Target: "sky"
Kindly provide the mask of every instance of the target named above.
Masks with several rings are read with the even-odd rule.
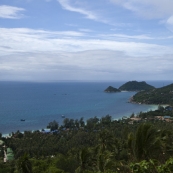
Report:
[[[71,80],[89,80],[93,81],[106,80],[120,81],[121,80],[173,80],[173,0],[92,0],[0,0],[0,81],[48,81]]]

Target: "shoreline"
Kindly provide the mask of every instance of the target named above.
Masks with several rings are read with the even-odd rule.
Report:
[[[153,105],[155,104],[149,105],[146,104],[147,106],[151,106],[151,108],[149,108],[145,111],[141,111],[141,112],[145,112],[154,111],[158,109],[158,105]],[[118,120],[123,118],[124,117],[130,118],[130,117],[133,112],[132,113],[127,115],[128,114],[125,114],[122,116],[118,118],[113,118],[113,120]],[[138,113],[135,113],[136,116],[139,112],[136,112]],[[143,105],[144,105],[144,104],[140,104]],[[136,102],[136,104],[137,104],[137,103]]]
[[[147,106],[152,106],[145,111],[141,111],[143,112],[154,111],[158,109],[158,105],[153,105],[155,104],[151,105],[146,104]],[[113,115],[112,117],[112,121],[122,119],[124,117],[125,117],[129,118],[133,112],[129,113],[122,115],[121,116],[117,118],[113,118]],[[11,137],[11,133],[4,133],[6,134],[2,134],[2,137]],[[31,130],[27,130],[25,131],[29,131],[33,132],[39,130],[41,133],[42,129],[33,129]],[[25,129],[24,131],[20,131],[20,133],[24,133]],[[140,113],[138,112],[134,114],[137,115],[137,113]],[[133,104],[138,104],[139,103],[135,103]],[[145,105],[145,104],[141,104],[141,105]],[[43,129],[47,129],[45,128],[47,127],[43,128]],[[132,104],[134,103],[130,103]],[[166,104],[165,106],[167,106]]]
[[[130,97],[128,103],[136,104],[143,105],[152,105],[159,106],[159,105],[164,107],[169,106],[171,105],[167,104],[150,104],[137,102],[133,101],[133,97],[134,96]]]

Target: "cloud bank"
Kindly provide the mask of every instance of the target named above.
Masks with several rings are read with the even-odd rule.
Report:
[[[131,38],[126,35],[119,35],[116,37],[127,37],[126,41],[115,41],[107,39],[85,39],[85,32],[63,31],[56,32],[41,30],[36,30],[25,28],[13,28],[9,29],[5,28],[0,28],[0,74],[0,80],[68,80],[72,79],[79,80],[124,80],[139,79],[169,79],[173,77],[173,72],[172,68],[173,64],[172,57],[173,59],[173,52],[172,47],[153,44],[149,44],[136,41],[132,42]],[[148,37],[140,36],[132,36],[138,40],[140,38],[149,39]]]
[[[20,13],[26,10],[25,9],[17,7],[4,5],[1,5],[0,8],[0,18],[15,19],[19,19],[23,17],[24,16]]]
[[[120,5],[129,10],[134,12],[138,15],[143,16],[143,17],[152,19],[155,18],[163,18],[168,17],[172,15],[173,15],[173,1],[171,0],[151,0],[141,0],[143,1],[135,0],[109,0],[112,2],[116,4]]]
[[[173,71],[172,68],[173,64],[172,59],[172,55],[157,56],[143,57],[134,57],[125,55],[124,53],[119,51],[94,50],[92,51],[85,51],[69,53],[65,52],[50,53],[46,52],[38,53],[26,53],[14,54],[10,56],[1,56],[0,59],[0,80],[34,80],[38,81],[63,80],[104,80],[129,80],[134,79],[139,80],[168,79],[172,78]],[[165,60],[164,56],[168,57]]]
[[[53,52],[61,51],[68,52],[73,52],[91,50],[108,50],[121,51],[130,56],[148,56],[168,54],[172,54],[173,52],[172,47],[159,45],[155,44],[150,44],[137,41],[140,39],[149,39],[149,37],[143,36],[133,36],[133,37],[125,35],[114,35],[114,40],[109,39],[109,35],[103,37],[103,39],[96,36],[91,39],[86,37],[86,32],[62,31],[57,32],[41,30],[36,30],[25,28],[10,28],[12,29],[4,28],[0,28],[0,47],[1,55],[8,55],[13,53],[32,52],[46,52],[44,51]],[[127,39],[117,41],[120,36]],[[7,49],[8,46],[11,49]]]

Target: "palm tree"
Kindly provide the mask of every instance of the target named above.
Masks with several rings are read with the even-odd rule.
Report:
[[[70,122],[69,118],[65,118],[63,121],[63,124],[65,128],[69,128],[69,122]]]
[[[113,153],[107,150],[103,151],[105,152],[99,153],[98,152],[97,161],[97,170],[100,172],[105,172],[107,168],[108,169],[111,168],[113,164],[112,160],[111,159],[112,155],[113,157]]]
[[[76,127],[79,128],[79,120],[77,119],[76,118],[75,122],[74,122]]]
[[[154,158],[157,157],[160,153],[161,147],[160,132],[154,128],[151,124],[141,124],[138,128],[136,133],[133,137],[132,133],[131,135],[129,135],[128,141],[130,149],[133,150],[132,153],[136,160],[139,161],[144,160],[142,159],[149,160],[150,158]]]
[[[17,162],[17,168],[20,173],[32,173],[32,165],[27,154],[26,153],[22,156],[21,156]]]
[[[87,148],[82,149],[79,153],[79,166],[76,170],[75,172],[78,173],[82,173],[86,170],[90,168],[91,158],[90,160],[91,156],[90,158],[91,155],[90,150]]]
[[[82,116],[79,121],[81,127],[84,127],[85,125],[84,118]]]
[[[101,152],[103,152],[107,149],[110,150],[114,149],[115,145],[114,147],[114,140],[113,136],[109,131],[105,130],[101,132],[100,131],[98,142],[99,140],[99,145],[98,146]]]

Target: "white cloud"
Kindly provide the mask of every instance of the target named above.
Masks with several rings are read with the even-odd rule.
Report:
[[[88,29],[81,28],[80,30],[79,28],[79,31],[84,32],[94,32],[92,30]]]
[[[98,12],[96,8],[93,10],[89,10],[86,8],[90,8],[88,7],[90,6],[85,4],[89,4],[85,2],[87,1],[68,0],[56,0],[59,2],[63,9],[73,12],[79,13],[83,15],[88,19],[94,20],[95,21],[100,22],[111,25],[115,25],[114,24],[106,19],[105,20],[104,14],[103,14],[99,12]]]
[[[149,78],[149,77],[153,78],[159,75],[165,76],[169,79],[173,73],[172,70],[173,62],[172,64],[173,52],[172,47],[161,46],[154,44],[149,44],[131,41],[115,41],[107,39],[82,39],[86,36],[81,32],[65,31],[67,32],[56,32],[41,30],[36,30],[25,28],[13,28],[9,29],[5,28],[0,28],[0,80],[52,80],[87,79],[85,80],[94,79],[105,79],[109,80],[120,79],[119,77],[125,80],[129,77],[138,79],[144,77]],[[145,36],[132,36],[135,38],[145,38]],[[129,37],[126,35],[116,35],[120,37]]]
[[[102,36],[108,38],[106,37],[117,38],[127,39],[125,40],[129,39],[133,39],[134,41],[134,39],[141,40],[148,40],[155,39],[151,37],[146,35],[132,35],[118,34],[107,34],[103,35],[103,34],[99,36]]]
[[[92,12],[82,8],[76,7],[75,7],[72,5],[71,5],[69,0],[57,0],[65,10],[68,10],[74,12],[80,13],[84,15],[89,19],[98,20],[98,19],[97,15]]]
[[[136,13],[137,14],[146,18],[152,18],[150,19],[157,18],[166,18],[172,15],[173,15],[173,1],[171,0],[141,0],[143,1],[135,0],[109,0],[114,3],[122,6],[127,9]]]
[[[23,15],[19,13],[25,11],[25,9],[17,7],[4,5],[1,5],[0,8],[0,18],[16,19],[18,19],[22,17],[23,17]]]
[[[166,25],[169,30],[173,32],[173,14],[170,18],[168,18],[167,22],[166,20]]]
[[[68,80],[72,79],[87,80],[96,80],[100,79],[105,80],[116,80],[139,79],[169,79],[173,77],[172,69],[173,63],[172,61],[173,55],[151,56],[138,57],[128,56],[123,53],[119,51],[99,50],[91,50],[89,51],[85,51],[69,53],[65,52],[47,53],[49,52],[35,53],[24,53],[16,54],[5,56],[0,56],[0,75],[1,73],[0,80],[60,80]],[[168,58],[163,58],[166,56]]]
[[[9,29],[5,28],[0,28],[0,54],[6,55],[17,52],[26,52],[55,51],[53,52],[60,51],[66,51],[70,52],[90,50],[96,49],[105,50],[123,51],[130,56],[144,56],[149,55],[147,56],[158,55],[168,53],[173,53],[172,47],[167,46],[163,46],[155,44],[150,44],[144,43],[137,41],[131,39],[136,38],[137,40],[142,39],[150,39],[144,35],[140,36],[114,35],[117,37],[122,37],[126,39],[118,41],[118,39],[114,39],[104,36],[104,39],[99,39],[98,40],[99,36],[94,37],[91,39],[85,37],[85,33],[79,32],[70,31],[56,32],[40,30],[36,30],[25,28],[13,28]],[[10,46],[10,49],[5,48]]]

